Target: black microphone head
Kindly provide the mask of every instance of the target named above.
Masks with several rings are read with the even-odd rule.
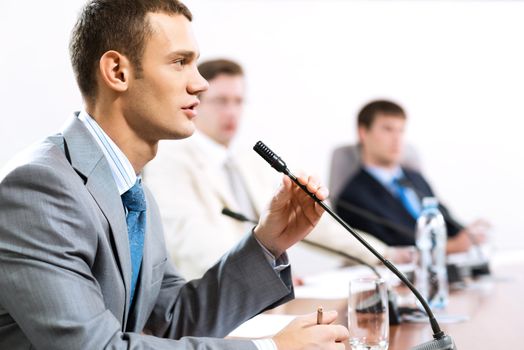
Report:
[[[265,145],[262,141],[258,141],[253,148],[260,156],[264,159],[275,169],[279,172],[285,173],[287,169],[286,163]]]

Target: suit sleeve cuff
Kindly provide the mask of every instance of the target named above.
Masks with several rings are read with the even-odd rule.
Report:
[[[287,253],[285,251],[277,260],[274,256],[254,235],[254,237],[262,249],[265,257],[268,262],[278,275],[283,270],[290,266],[290,265]]]

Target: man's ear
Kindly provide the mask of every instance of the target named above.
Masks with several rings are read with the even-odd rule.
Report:
[[[359,126],[357,130],[358,134],[359,143],[362,144],[366,137],[368,130],[365,126]]]
[[[100,83],[117,92],[123,92],[127,90],[129,82],[131,70],[131,63],[125,56],[114,50],[111,50],[104,53],[101,57],[99,63],[99,71],[101,80]]]

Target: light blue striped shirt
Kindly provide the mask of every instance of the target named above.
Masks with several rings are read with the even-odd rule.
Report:
[[[104,154],[106,159],[108,162],[120,195],[121,195],[133,187],[137,180],[137,176],[132,165],[126,156],[120,149],[103,130],[91,116],[82,110],[78,117],[96,141]]]
[[[83,110],[79,113],[78,117],[96,141],[104,154],[109,164],[112,174],[117,186],[120,196],[133,187],[137,179],[137,176],[130,162],[123,152],[119,148],[88,113]],[[258,350],[278,350],[273,340],[269,339],[258,339],[252,341]],[[268,260],[276,271],[279,272],[288,266],[287,255],[283,255],[283,264],[276,266],[274,257]],[[267,259],[268,255],[272,257],[271,253],[261,244]]]

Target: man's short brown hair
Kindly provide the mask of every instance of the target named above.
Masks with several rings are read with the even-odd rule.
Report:
[[[230,76],[234,76],[238,75],[243,76],[244,74],[242,67],[238,63],[228,59],[216,59],[203,62],[198,65],[199,72],[207,81],[211,80],[222,74]]]
[[[72,65],[78,85],[84,98],[94,99],[97,87],[96,74],[100,57],[109,50],[114,50],[126,56],[134,67],[136,76],[140,77],[141,69],[141,63],[146,41],[153,32],[145,16],[149,13],[164,13],[172,15],[179,14],[184,16],[191,22],[192,14],[186,6],[177,0],[91,0],[84,7],[73,30],[69,47]]]
[[[370,129],[374,121],[379,114],[397,116],[404,119],[406,118],[405,112],[401,106],[394,102],[386,100],[375,100],[365,105],[360,111],[358,115],[357,121],[358,127],[363,127],[367,129]]]

